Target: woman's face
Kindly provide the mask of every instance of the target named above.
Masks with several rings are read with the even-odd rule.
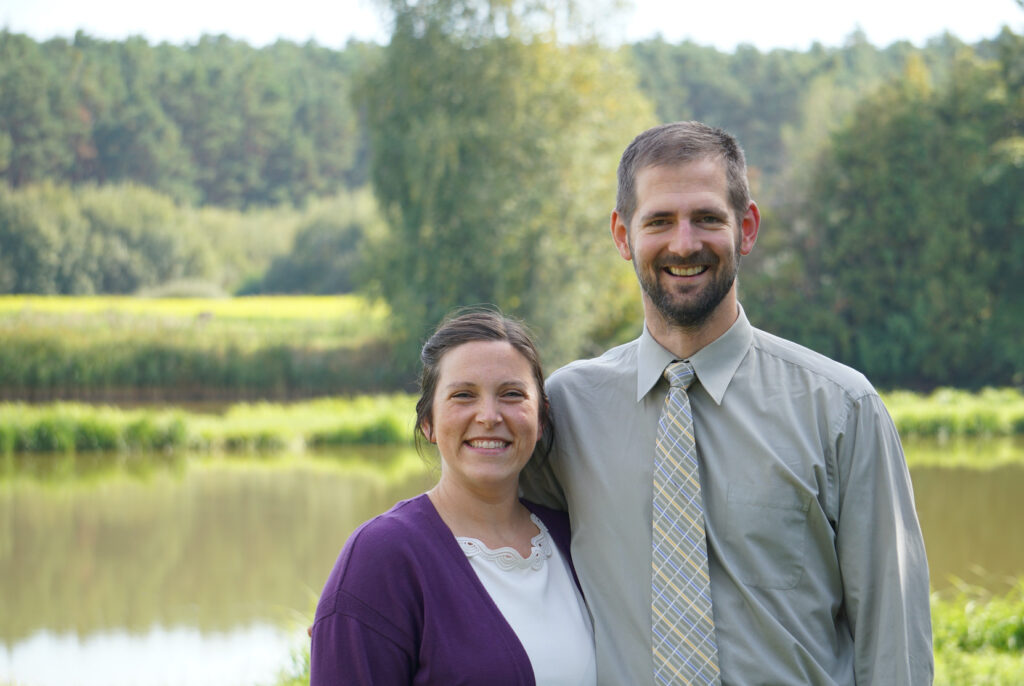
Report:
[[[433,399],[432,422],[421,427],[428,438],[437,444],[442,460],[442,481],[449,485],[480,493],[517,489],[519,473],[528,461],[541,434],[539,423],[540,391],[537,387],[529,361],[506,341],[475,341],[456,346],[440,359],[438,380]]]

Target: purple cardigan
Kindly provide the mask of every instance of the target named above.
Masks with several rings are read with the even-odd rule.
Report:
[[[521,643],[477,577],[465,555],[425,494],[399,503],[385,513],[361,525],[346,542],[321,594],[313,628],[311,658],[311,686],[346,684],[385,686],[410,684],[456,686],[460,684],[535,686],[532,666]],[[544,522],[563,557],[569,559],[570,530],[567,514],[523,501],[526,506]]]

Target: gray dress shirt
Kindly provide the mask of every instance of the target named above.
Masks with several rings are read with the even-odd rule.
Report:
[[[742,310],[729,331],[691,357],[698,381],[690,389],[703,490],[713,606],[723,684],[929,684],[933,674],[927,562],[908,473],[897,432],[877,393],[860,373],[802,347],[752,327]],[[657,423],[668,386],[660,374],[673,357],[645,331],[639,339],[613,349],[599,358],[575,362],[555,372],[547,382],[555,423],[555,446],[548,460],[532,459],[521,479],[525,497],[568,510],[572,525],[572,555],[594,618],[600,684],[613,686],[652,684],[651,619],[652,470]]]

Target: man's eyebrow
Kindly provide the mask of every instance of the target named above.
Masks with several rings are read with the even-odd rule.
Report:
[[[640,221],[647,221],[656,218],[674,217],[676,213],[674,211],[666,210],[658,210],[654,211],[648,212],[640,216]]]
[[[728,214],[728,209],[724,207],[712,206],[700,208],[693,210],[693,214],[698,215],[703,214],[720,215],[724,215]]]

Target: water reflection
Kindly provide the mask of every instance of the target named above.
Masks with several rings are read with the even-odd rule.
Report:
[[[288,457],[214,461],[200,465],[171,457],[153,465],[129,464],[115,469],[104,459],[83,472],[62,457],[40,466],[34,474],[0,481],[0,680],[29,685],[214,683],[225,686],[270,683],[290,661],[289,652],[302,643],[319,591],[345,539],[358,524],[399,500],[424,490],[433,480],[413,450],[352,451],[343,458]],[[1024,467],[1008,466],[987,470],[930,467],[911,470],[935,588],[948,587],[956,577],[1002,592],[1006,578],[1024,574],[1024,525],[1015,505],[1024,487]]]
[[[215,678],[220,663],[260,664],[249,659],[258,642],[251,627],[273,627],[276,650],[258,650],[262,659],[275,655],[273,670],[262,675],[265,682],[287,665],[288,636],[304,635],[320,589],[345,539],[359,523],[383,510],[388,504],[423,490],[431,480],[415,452],[391,450],[342,461],[323,458],[296,461],[222,462],[178,472],[154,470],[143,479],[123,475],[72,483],[21,479],[0,483],[0,639],[6,649],[0,663],[0,679],[26,684],[153,683],[257,683],[240,672],[240,680]],[[104,661],[94,657],[119,645],[128,656],[165,649],[190,677],[166,682],[154,672],[136,679],[130,661]],[[221,660],[209,660],[210,641],[222,645]],[[41,670],[31,656],[42,653],[54,667]],[[161,637],[176,637],[188,636],[158,650]],[[56,668],[62,676],[48,676]]]
[[[261,623],[236,628],[228,632],[203,632],[189,627],[165,628],[157,626],[142,634],[132,634],[124,631],[102,632],[84,637],[42,631],[17,644],[7,654],[0,656],[0,673],[21,683],[73,686],[131,686],[141,684],[152,686],[250,686],[267,683],[286,665],[305,638],[305,632],[288,632],[272,624]]]
[[[979,586],[998,593],[1006,592],[1024,572],[1024,519],[1020,515],[1019,498],[1024,489],[1024,467],[1016,464],[988,470],[933,467],[912,469],[915,497],[929,558],[932,587],[939,591],[963,582]]]

